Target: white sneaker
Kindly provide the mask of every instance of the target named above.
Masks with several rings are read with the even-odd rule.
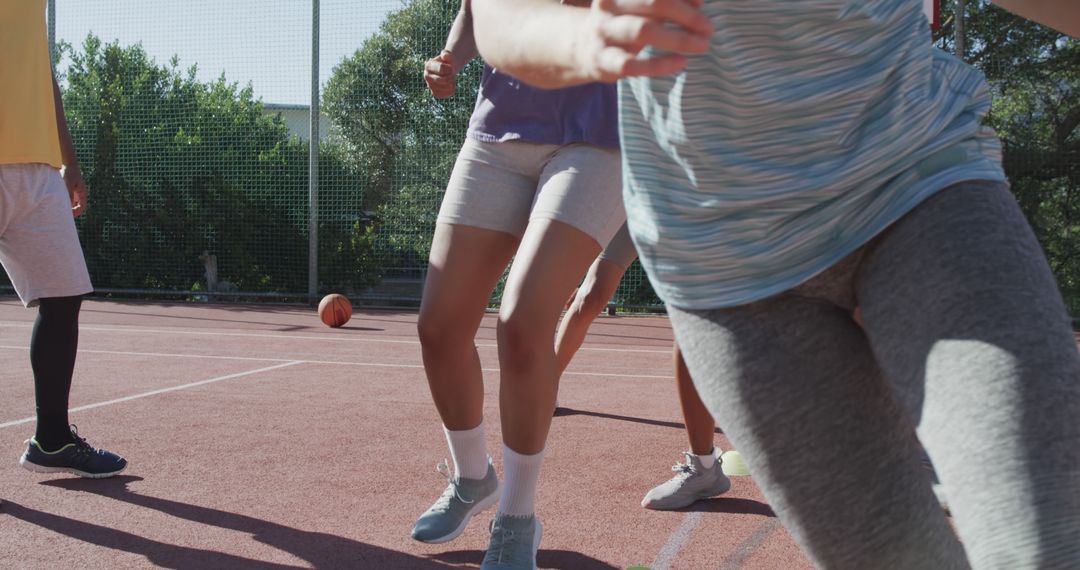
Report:
[[[669,510],[682,508],[690,505],[699,500],[720,495],[728,491],[731,485],[730,481],[721,468],[722,463],[719,457],[711,468],[705,469],[696,455],[690,452],[683,452],[687,459],[686,463],[677,463],[671,469],[677,473],[673,478],[649,491],[641,502],[643,507],[656,510]]]

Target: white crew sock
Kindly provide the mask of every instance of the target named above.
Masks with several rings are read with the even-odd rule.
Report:
[[[444,430],[454,464],[454,472],[456,477],[471,479],[482,479],[487,475],[488,461],[488,454],[486,448],[485,424],[482,420],[477,427],[467,430],[451,431],[444,426]]]
[[[702,465],[703,469],[711,469],[715,465],[716,461],[716,451],[715,446],[710,453],[705,455],[696,455]]]
[[[498,508],[500,514],[520,517],[533,515],[535,511],[534,501],[536,489],[543,458],[543,451],[533,455],[522,455],[515,452],[503,444],[504,482]]]

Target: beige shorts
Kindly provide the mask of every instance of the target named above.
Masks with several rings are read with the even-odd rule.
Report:
[[[77,296],[93,291],[73,218],[70,197],[59,171],[50,166],[41,164],[1,164],[0,169],[0,261],[7,273],[20,299],[26,307],[36,305],[40,298]]]
[[[565,223],[589,235],[601,246],[608,243],[626,219],[622,200],[621,161],[619,151],[586,144],[554,145],[517,141],[490,143],[467,139],[459,154],[439,211],[438,222],[495,230],[522,237],[531,219],[551,219]]]
[[[626,222],[624,223],[600,254],[599,259],[608,261],[617,265],[626,270],[638,256],[638,254],[630,236]]]

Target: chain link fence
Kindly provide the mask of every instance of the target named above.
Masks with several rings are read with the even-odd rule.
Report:
[[[342,292],[358,303],[415,306],[419,301],[437,209],[473,107],[482,62],[474,61],[459,76],[456,96],[438,101],[428,94],[420,73],[424,61],[440,51],[460,0],[274,0],[185,0],[51,0],[55,15],[55,53],[70,127],[91,194],[90,210],[77,222],[92,277],[99,293],[240,301],[259,298],[310,300],[329,292]],[[1013,45],[987,56],[987,38],[1017,24],[1011,20],[994,21],[985,7],[969,0],[969,37],[965,56],[988,72],[998,98],[990,120],[1005,139],[1012,185],[1047,249],[1071,308],[1080,313],[1080,257],[1072,233],[1078,223],[1080,179],[1075,120],[1069,129],[1068,108],[1080,119],[1080,73],[1046,54],[1050,51],[1077,53],[1076,44],[1040,30],[1026,46]],[[661,308],[639,264],[633,264],[612,303],[623,308]],[[945,1],[936,41],[942,49],[953,50],[953,3]],[[311,141],[313,109],[318,136]]]

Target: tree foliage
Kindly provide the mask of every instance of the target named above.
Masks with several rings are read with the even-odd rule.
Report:
[[[483,63],[474,59],[458,76],[455,96],[437,101],[428,91],[422,77],[423,62],[439,53],[459,6],[458,0],[417,0],[388,15],[380,30],[336,66],[323,94],[324,109],[346,143],[352,163],[362,177],[366,200],[365,207],[376,212],[376,247],[384,255],[383,264],[406,271],[422,268],[426,263],[438,208],[471,114]]]
[[[1012,189],[1045,250],[1071,312],[1080,315],[1080,128],[1080,43],[1048,28],[1028,21],[981,0],[970,0],[967,4],[964,59],[984,71],[994,90],[994,102],[988,121],[997,131],[1003,142],[1005,168]],[[943,48],[953,51],[955,19],[949,18],[940,35]],[[948,0],[943,8],[949,15],[955,11],[955,3]]]
[[[70,60],[65,79],[64,101],[70,127],[90,190],[91,206],[79,224],[90,273],[100,288],[190,289],[202,280],[205,268],[199,257],[204,251],[217,257],[220,279],[243,291],[298,292],[307,290],[308,145],[290,134],[279,116],[268,114],[249,88],[219,80],[204,84],[195,79],[195,68],[181,70],[176,59],[164,66],[154,63],[139,46],[106,45],[91,34],[79,52],[66,45],[63,51]],[[340,183],[324,189],[338,202],[349,204],[359,185],[341,184],[356,177],[332,148],[323,150],[320,171]],[[350,230],[331,236],[323,248],[328,258],[343,257],[354,267],[363,265],[365,243],[355,243]],[[353,282],[355,275],[337,278]]]

